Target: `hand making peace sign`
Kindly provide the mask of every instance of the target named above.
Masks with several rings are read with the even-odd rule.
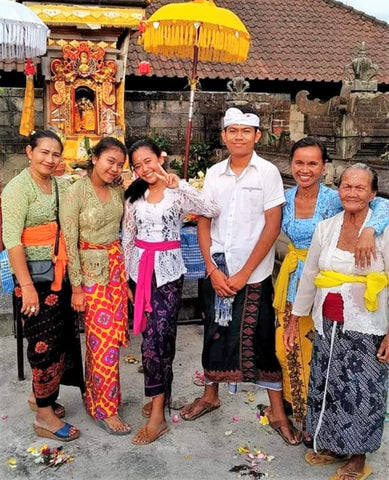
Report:
[[[165,183],[167,188],[169,188],[173,189],[178,188],[180,180],[180,179],[176,174],[172,173],[167,173],[164,169],[160,163],[158,163],[158,170],[155,171],[156,176]]]

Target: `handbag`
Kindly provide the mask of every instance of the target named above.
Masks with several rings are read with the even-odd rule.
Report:
[[[27,260],[27,266],[31,276],[33,283],[52,282],[54,281],[54,262],[51,260]],[[57,182],[54,177],[55,192],[56,196],[56,219],[57,227],[55,243],[54,248],[54,258],[56,258],[58,254],[59,244],[60,227],[59,220],[59,198]]]

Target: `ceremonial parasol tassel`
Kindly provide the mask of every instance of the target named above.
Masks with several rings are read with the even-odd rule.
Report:
[[[34,86],[33,77],[36,71],[35,66],[31,59],[27,59],[25,67],[26,81],[26,85],[25,94],[21,119],[19,133],[24,136],[29,136],[34,129],[35,125],[35,119],[34,96]]]

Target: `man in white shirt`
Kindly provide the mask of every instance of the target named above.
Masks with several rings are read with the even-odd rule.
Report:
[[[301,437],[288,420],[283,407],[281,369],[275,354],[275,317],[272,305],[273,289],[271,277],[274,265],[275,243],[280,231],[281,207],[285,200],[282,180],[277,167],[255,154],[254,147],[262,135],[259,129],[259,118],[254,112],[230,107],[225,114],[222,135],[223,140],[230,154],[229,158],[211,167],[208,171],[204,183],[203,192],[214,200],[221,208],[221,214],[213,219],[200,218],[198,225],[199,243],[208,274],[204,287],[205,330],[202,358],[205,377],[205,389],[202,397],[183,407],[180,412],[183,420],[192,420],[219,407],[218,383],[223,382],[235,383],[242,382],[256,383],[267,389],[271,405],[268,413],[271,425],[287,443],[294,445],[301,442]]]

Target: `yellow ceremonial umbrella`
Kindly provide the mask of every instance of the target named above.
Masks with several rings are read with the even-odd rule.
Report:
[[[204,61],[222,63],[238,63],[243,62],[247,59],[250,43],[250,36],[245,26],[238,16],[230,10],[216,6],[212,0],[193,0],[185,3],[173,3],[163,6],[157,10],[144,22],[143,43],[144,48],[147,52],[164,55],[171,58],[189,58],[193,60],[190,82],[191,93],[186,135],[184,170],[184,177],[187,178],[189,157],[189,151],[192,128],[193,107],[197,81],[197,65],[199,60]]]

